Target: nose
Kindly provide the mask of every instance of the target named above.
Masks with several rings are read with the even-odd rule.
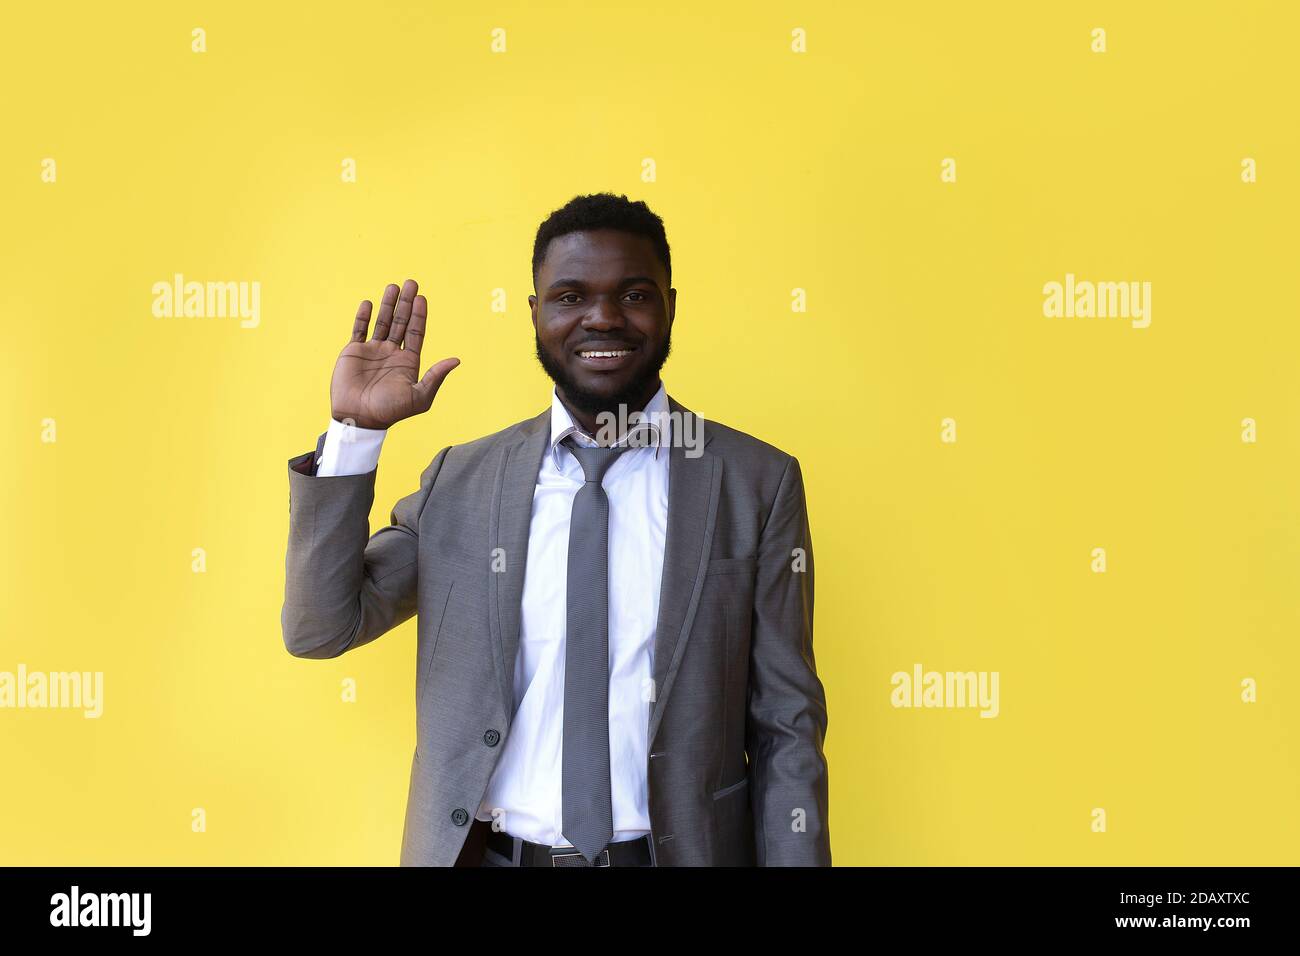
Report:
[[[592,306],[583,319],[582,326],[585,330],[603,331],[625,327],[625,319],[616,301],[604,296],[596,296]]]

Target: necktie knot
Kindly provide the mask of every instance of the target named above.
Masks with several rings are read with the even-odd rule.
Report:
[[[585,481],[589,483],[601,483],[607,471],[619,455],[628,450],[630,446],[608,447],[601,446],[593,447],[580,446],[571,435],[562,440],[578,461],[583,470]]]

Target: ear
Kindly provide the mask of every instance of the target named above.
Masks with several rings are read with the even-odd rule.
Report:
[[[532,323],[536,333],[538,319],[537,304],[538,301],[536,295],[529,295],[528,299],[530,307],[531,317]]]

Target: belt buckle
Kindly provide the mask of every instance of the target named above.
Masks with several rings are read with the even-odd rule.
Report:
[[[585,856],[579,852],[567,852],[557,853],[551,850],[552,868],[564,865],[578,865],[600,867],[612,866],[608,848],[600,850],[593,862],[587,863]],[[574,857],[584,861],[580,864],[559,864],[557,860]],[[604,862],[601,862],[603,856]]]

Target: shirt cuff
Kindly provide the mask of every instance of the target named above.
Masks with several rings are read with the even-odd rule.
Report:
[[[320,477],[367,474],[377,468],[380,452],[387,429],[368,429],[342,423],[336,420],[330,420],[316,474]]]

